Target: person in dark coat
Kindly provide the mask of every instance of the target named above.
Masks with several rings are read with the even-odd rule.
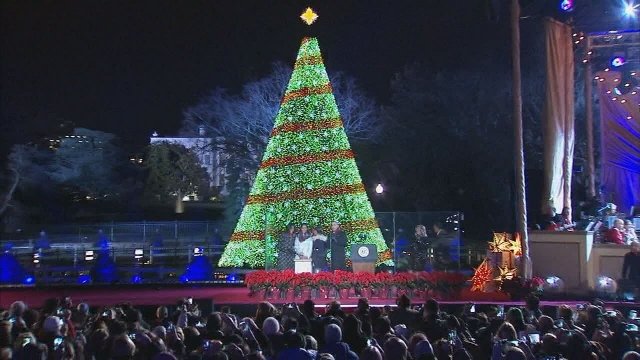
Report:
[[[278,254],[277,266],[279,270],[292,269],[294,268],[294,258],[295,256],[294,245],[296,238],[295,226],[293,224],[289,224],[287,228],[288,230],[280,236],[277,246]]]
[[[335,324],[330,324],[325,327],[324,338],[325,346],[320,349],[318,353],[327,353],[332,354],[335,360],[358,360],[358,355],[354,352],[353,352],[348,344],[342,341],[342,332],[340,327]]]
[[[331,229],[332,231],[329,237],[330,246],[331,252],[331,270],[347,270],[345,249],[347,244],[347,239],[346,235],[342,230],[339,221],[333,221],[331,225]]]
[[[313,248],[312,249],[312,261],[313,273],[323,271],[327,269],[327,262],[326,258],[327,252],[327,237],[321,233],[322,229],[319,227],[312,229]]]
[[[640,242],[634,241],[630,245],[631,251],[627,253],[624,257],[622,273],[622,278],[631,282],[636,287],[640,287]]]

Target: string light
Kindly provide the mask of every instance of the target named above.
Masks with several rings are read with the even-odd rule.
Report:
[[[330,224],[334,220],[340,221],[348,239],[345,254],[353,243],[373,244],[378,248],[378,260],[391,266],[392,258],[378,225],[361,178],[332,92],[332,88],[322,60],[319,46],[315,38],[305,38],[302,42],[291,77],[281,103],[263,159],[233,234],[220,259],[219,266],[234,267],[264,267],[267,259],[277,258],[276,241],[269,238],[287,230],[287,224],[313,220],[313,226]]]

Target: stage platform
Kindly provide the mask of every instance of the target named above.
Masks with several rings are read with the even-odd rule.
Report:
[[[45,299],[54,297],[61,298],[69,295],[75,303],[86,302],[92,306],[108,306],[123,303],[130,303],[137,306],[176,304],[177,299],[190,296],[201,302],[209,302],[217,307],[223,305],[254,305],[265,300],[262,294],[255,294],[251,297],[246,287],[237,285],[199,284],[141,285],[90,285],[35,287],[21,286],[0,288],[0,307],[6,310],[13,301],[20,300],[24,301],[31,307],[40,307]],[[451,299],[438,299],[441,304],[463,304],[471,302],[478,304],[502,304],[508,306],[523,305],[523,301],[513,301],[504,293],[482,293],[463,290],[458,297]],[[572,304],[583,303],[591,299],[555,299],[550,301],[543,299],[542,306],[557,306],[563,304]],[[395,299],[378,298],[374,297],[369,299],[371,306],[395,306]],[[280,304],[292,302],[302,303],[305,299],[298,298],[280,299],[276,298],[265,299],[273,304]],[[338,300],[346,307],[352,307],[358,302],[356,297]],[[622,307],[640,307],[639,303],[619,302],[608,302],[611,306],[616,305]],[[335,299],[322,297],[313,299],[318,306],[323,306]],[[412,302],[416,304],[424,303],[424,299],[413,297]]]

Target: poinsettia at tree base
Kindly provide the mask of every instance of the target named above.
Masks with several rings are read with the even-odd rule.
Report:
[[[467,276],[459,273],[441,272],[430,272],[400,273],[394,274],[383,272],[375,274],[367,273],[355,273],[338,270],[334,272],[306,273],[295,274],[292,270],[278,271],[268,271],[260,270],[248,274],[245,279],[245,283],[252,293],[261,290],[269,291],[275,288],[283,292],[292,289],[294,293],[298,294],[307,289],[317,297],[321,289],[330,297],[345,297],[352,292],[358,296],[371,295],[373,291],[382,296],[393,297],[400,293],[404,293],[410,296],[418,292],[425,294],[436,294],[448,297],[460,291],[465,285],[468,280]]]

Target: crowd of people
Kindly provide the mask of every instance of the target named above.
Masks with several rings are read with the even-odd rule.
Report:
[[[292,302],[279,308],[267,302],[258,303],[254,316],[242,318],[233,314],[228,306],[205,316],[191,298],[180,299],[174,311],[160,305],[152,318],[144,318],[140,310],[128,304],[95,310],[84,302],[75,306],[70,299],[48,299],[40,309],[28,308],[22,301],[15,302],[2,315],[0,330],[0,359],[153,359],[310,360],[423,360],[442,359],[541,360],[560,359],[577,360],[640,359],[636,311],[632,310],[627,314],[606,308],[599,301],[574,307],[566,306],[554,307],[554,314],[543,314],[536,296],[528,297],[525,307],[511,307],[505,312],[501,306],[467,304],[447,313],[441,310],[438,301],[430,299],[418,307],[412,307],[410,299],[403,295],[397,299],[397,307],[372,307],[365,298],[359,299],[357,307],[349,312],[335,300],[319,312],[313,301],[308,300],[299,306]]]

